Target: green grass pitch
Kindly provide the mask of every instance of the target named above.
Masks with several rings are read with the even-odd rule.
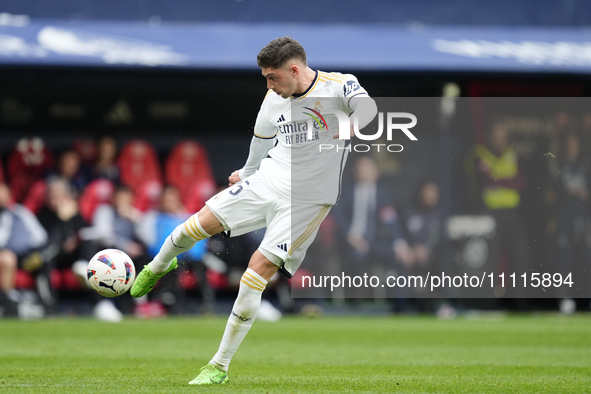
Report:
[[[195,387],[186,385],[211,357],[217,348],[225,323],[224,318],[173,318],[151,321],[128,319],[121,324],[109,324],[87,319],[61,319],[26,322],[0,320],[0,393],[179,393],[192,392],[287,393],[356,392],[439,393],[591,393],[591,315],[560,316],[556,315],[527,315],[504,318],[459,318],[450,322],[428,317],[334,317],[317,319],[287,318],[277,323],[257,322],[234,358],[230,371],[230,384],[222,387]]]

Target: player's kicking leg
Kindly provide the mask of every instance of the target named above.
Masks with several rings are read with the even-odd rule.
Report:
[[[159,279],[178,266],[176,256],[191,249],[198,242],[222,231],[223,227],[219,221],[206,206],[199,213],[192,216],[184,223],[178,226],[166,240],[158,253],[154,258],[138,275],[132,287],[130,292],[133,297],[140,297],[151,291]]]
[[[224,384],[229,382],[227,371],[231,360],[234,354],[251,327],[257,315],[261,302],[262,294],[269,280],[277,271],[278,267],[257,250],[253,255],[249,263],[249,267],[243,275],[241,279],[238,295],[227,323],[219,349],[210,362],[202,368],[200,374],[188,384],[195,385],[201,385]]]
[[[210,362],[202,368],[200,374],[188,384],[199,385],[223,384],[229,381],[227,373],[228,367],[232,357],[252,325],[256,317],[261,303],[262,293],[271,277],[277,272],[278,266],[274,264],[258,250],[251,257],[248,268],[242,277],[237,298],[230,316],[218,351]],[[136,279],[131,291],[132,296],[139,297],[148,293],[162,276],[176,268],[176,256],[193,247],[197,242],[223,230],[221,224],[206,205],[198,214],[193,216],[183,224],[177,227],[164,243],[160,251],[153,261],[146,265]]]

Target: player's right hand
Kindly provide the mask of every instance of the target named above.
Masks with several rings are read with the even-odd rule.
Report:
[[[232,186],[241,180],[239,174],[239,170],[235,170],[229,177],[229,186]]]

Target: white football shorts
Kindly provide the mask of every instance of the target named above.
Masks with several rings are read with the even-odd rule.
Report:
[[[304,204],[292,205],[290,201],[280,197],[270,191],[260,178],[258,172],[253,175],[222,191],[210,199],[206,203],[214,215],[219,219],[225,230],[230,232],[230,236],[237,236],[266,227],[265,235],[259,249],[262,254],[279,267],[283,268],[293,275],[301,264],[309,247],[317,234],[320,225],[331,209],[332,205],[310,204]]]

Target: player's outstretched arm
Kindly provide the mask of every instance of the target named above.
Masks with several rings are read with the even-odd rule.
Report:
[[[373,99],[364,95],[363,97],[354,97],[351,99],[349,104],[354,113],[358,117],[358,121],[359,131],[365,127],[374,119],[378,112],[377,105]],[[350,136],[351,138],[355,136],[354,131],[353,120],[351,117],[350,122]],[[332,136],[336,139],[340,137],[338,133]]]
[[[244,167],[240,170],[231,174],[229,178],[230,185],[248,177],[253,174],[259,167],[262,160],[267,156],[270,149],[274,147],[276,140],[274,137],[268,138],[260,138],[255,135],[252,139],[248,158]]]

